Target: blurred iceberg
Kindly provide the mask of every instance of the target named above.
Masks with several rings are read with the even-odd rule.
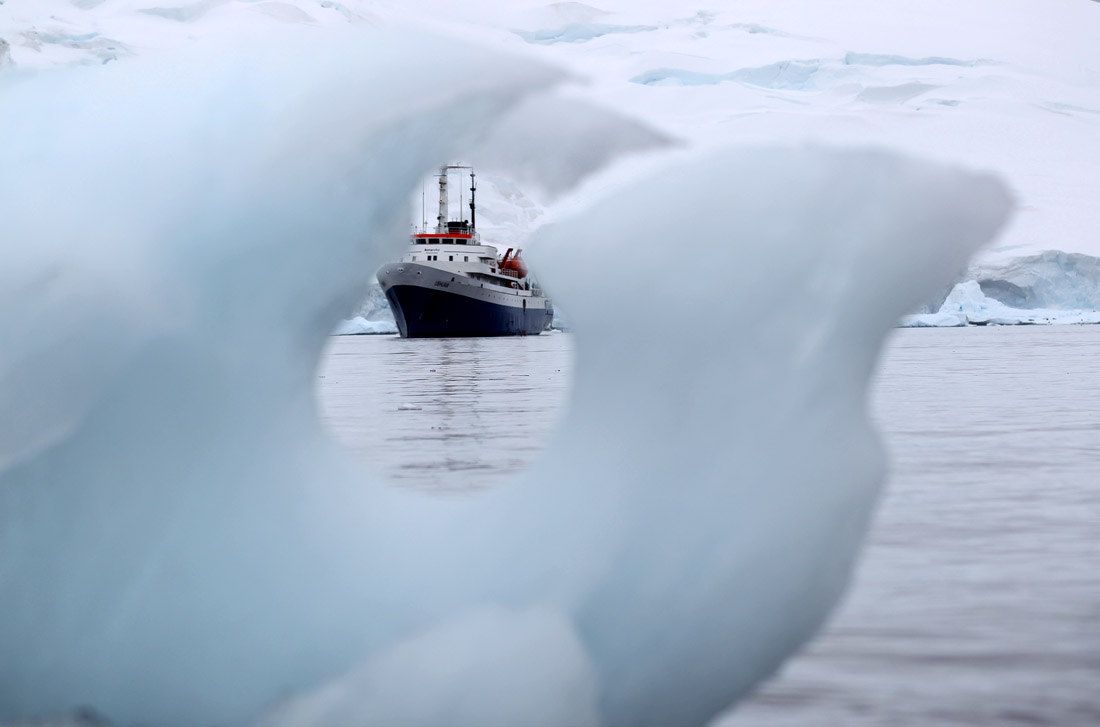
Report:
[[[26,720],[89,706],[118,725],[347,725],[353,718],[393,725],[703,725],[767,676],[816,631],[843,591],[883,480],[884,462],[866,413],[866,388],[883,339],[898,317],[936,289],[1002,226],[1012,204],[1000,183],[986,177],[872,151],[773,147],[667,154],[586,192],[532,247],[532,261],[568,312],[577,336],[576,386],[567,418],[538,465],[509,486],[461,501],[390,488],[359,470],[326,436],[312,399],[314,370],[326,337],[362,296],[371,272],[403,246],[408,197],[438,162],[492,141],[495,122],[563,78],[539,63],[436,38],[379,32],[369,38],[317,33],[227,49],[210,40],[171,60],[24,76],[0,89],[0,137],[23,142],[0,147],[0,217],[5,220],[0,322],[0,721]],[[546,112],[583,136],[578,151],[637,134],[638,123],[548,102]],[[550,186],[582,180],[593,161],[577,151],[574,163],[539,164]],[[657,350],[636,346],[655,324],[668,332]],[[653,297],[668,303],[647,317],[638,313]],[[256,309],[281,325],[256,328]]]

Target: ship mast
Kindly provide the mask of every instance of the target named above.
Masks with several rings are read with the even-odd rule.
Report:
[[[445,165],[440,168],[439,179],[439,209],[436,232],[441,235],[450,231],[449,208],[448,177],[451,170],[457,170],[470,169],[470,190],[471,194],[469,204],[471,215],[469,222],[464,221],[457,227],[464,228],[468,227],[471,233],[476,227],[476,176],[472,167],[461,165]],[[460,185],[460,210],[464,203],[461,193]]]
[[[471,211],[470,226],[472,232],[476,227],[476,212],[475,203],[476,183],[474,171],[471,169],[470,175],[471,181],[471,186],[470,188],[471,194],[469,206]]]
[[[449,215],[448,204],[448,194],[447,183],[448,171],[446,166],[443,166],[439,175],[439,186],[440,190],[439,203],[439,212],[437,218],[437,227],[436,232],[441,234],[447,232],[447,220]]]

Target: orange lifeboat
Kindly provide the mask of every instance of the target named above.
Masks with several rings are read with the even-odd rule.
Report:
[[[520,256],[521,249],[517,249],[514,255],[511,255],[511,248],[509,248],[499,265],[500,269],[512,271],[517,274],[518,277],[522,278],[527,276],[528,270],[524,262]]]

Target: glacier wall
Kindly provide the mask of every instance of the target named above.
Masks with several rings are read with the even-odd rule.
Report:
[[[1100,323],[1100,259],[1083,254],[1048,251],[1040,254],[974,264],[959,276],[959,282],[911,314],[902,317],[900,325],[904,327],[954,327],[970,325],[1043,325]]]
[[[492,142],[494,122],[562,80],[553,68],[448,40],[380,32],[370,35],[269,36],[256,45],[213,39],[159,62],[10,76],[0,83],[0,138],[22,140],[0,148],[0,218],[4,219],[0,363],[0,723],[91,707],[118,725],[439,725],[703,725],[769,675],[818,628],[844,590],[884,476],[884,458],[866,413],[866,386],[883,340],[899,315],[935,290],[1005,223],[1012,202],[995,179],[875,151],[777,147],[668,153],[578,192],[571,209],[531,247],[531,261],[569,312],[577,335],[576,387],[564,422],[537,466],[509,486],[456,502],[395,489],[359,470],[327,437],[314,409],[312,378],[326,336],[361,296],[368,273],[402,248],[410,193],[439,161]],[[592,169],[584,150],[638,126],[571,112],[548,101],[545,113],[579,125],[575,164],[550,166],[572,188]],[[640,355],[635,343],[654,326],[637,308],[653,296],[670,302],[653,314],[670,332],[658,351]],[[714,239],[698,265],[684,265],[676,244]],[[257,305],[282,324],[260,330],[253,325]]]
[[[1100,309],[1013,308],[987,295],[975,280],[969,280],[955,285],[936,312],[904,315],[898,324],[902,327],[960,327],[970,325],[1075,325],[1100,323]]]
[[[1053,250],[1038,254],[1013,258],[998,262],[979,263],[969,268],[966,279],[976,281],[985,295],[1013,308],[1029,309],[1038,308],[1071,310],[1075,309],[1100,310],[1100,259],[1081,253],[1069,253]]]

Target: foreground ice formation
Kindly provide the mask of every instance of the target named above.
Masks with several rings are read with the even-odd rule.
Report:
[[[312,376],[325,338],[360,295],[367,275],[404,243],[405,201],[428,170],[475,144],[491,144],[494,120],[560,78],[542,66],[438,39],[376,36],[370,42],[330,36],[262,49],[148,66],[110,65],[57,76],[23,77],[0,89],[0,138],[22,141],[0,146],[0,215],[5,221],[0,322],[0,724],[89,707],[118,725],[422,725],[699,726],[735,702],[815,633],[843,590],[883,479],[883,458],[865,411],[866,386],[884,336],[900,315],[946,282],[1001,225],[1011,205],[1001,185],[987,178],[870,151],[762,148],[680,155],[544,232],[532,256],[576,327],[576,388],[566,420],[538,465],[512,485],[457,502],[394,489],[361,472],[328,440],[315,413]],[[653,296],[669,302],[653,313],[666,338],[644,355],[635,345],[655,323],[636,313]],[[687,267],[675,244],[707,240],[706,259]],[[583,130],[593,148],[615,130],[606,120]],[[281,325],[256,330],[258,307]]]

